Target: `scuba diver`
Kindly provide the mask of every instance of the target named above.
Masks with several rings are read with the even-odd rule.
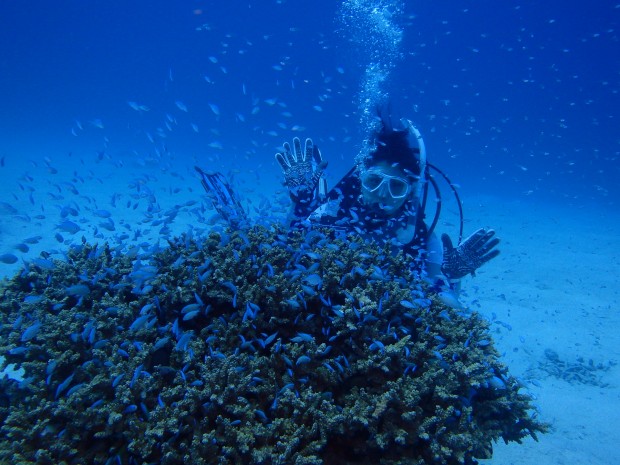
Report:
[[[476,269],[499,254],[496,247],[499,242],[493,230],[479,229],[462,242],[462,217],[459,243],[456,248],[447,234],[442,234],[440,242],[434,231],[440,213],[441,201],[437,184],[429,172],[431,168],[446,176],[427,161],[424,143],[420,132],[406,119],[401,119],[402,129],[394,128],[389,118],[381,117],[379,127],[371,136],[365,156],[328,192],[322,175],[327,164],[311,139],[306,139],[303,151],[299,138],[293,139],[293,148],[285,142],[283,152],[274,155],[282,169],[292,202],[291,224],[307,221],[315,224],[350,230],[382,243],[388,242],[397,250],[402,250],[422,264],[421,269],[432,283],[452,287],[464,276],[475,273]],[[437,211],[430,226],[425,223],[425,212],[429,183],[433,185],[437,199]],[[454,191],[460,210],[461,206],[458,194]]]
[[[427,162],[424,143],[419,131],[406,119],[401,119],[402,129],[394,128],[389,118],[381,117],[379,127],[367,142],[366,154],[329,192],[323,174],[327,164],[316,145],[308,137],[302,150],[300,138],[294,138],[292,149],[288,141],[283,144],[283,152],[274,155],[282,169],[292,203],[288,221],[291,226],[319,225],[358,233],[365,238],[383,243],[412,256],[423,275],[437,290],[458,290],[460,279],[469,274],[473,275],[478,268],[499,254],[496,247],[499,242],[493,230],[480,229],[461,242],[463,226],[461,202],[449,179],[438,169]],[[197,167],[201,181],[219,213],[232,225],[245,219],[243,209],[221,173],[206,172]],[[440,241],[435,231],[441,208],[441,198],[437,184],[429,169],[439,172],[452,188],[461,212],[461,223],[459,241],[456,248],[447,234],[442,234]],[[435,215],[430,226],[424,222],[429,183],[434,187],[437,204]]]

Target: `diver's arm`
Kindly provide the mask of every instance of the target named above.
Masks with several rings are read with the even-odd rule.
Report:
[[[442,244],[436,234],[432,233],[427,241],[426,252],[427,254],[425,262],[425,269],[428,277],[433,283],[446,278],[441,271],[443,260],[443,249]]]
[[[461,279],[450,278],[443,273],[442,268],[444,260],[442,243],[436,234],[432,233],[427,242],[427,257],[425,261],[425,265],[426,277],[439,300],[446,305],[455,309],[463,309],[464,307],[459,298],[461,286]]]
[[[496,231],[482,228],[475,232],[456,247],[454,247],[448,235],[443,234],[441,238],[443,245],[443,257],[442,272],[450,279],[460,279],[468,274],[475,275],[475,271],[486,262],[497,256],[500,252],[496,249],[499,239],[494,236]]]
[[[292,222],[300,221],[308,217],[321,203],[326,191],[326,183],[322,175],[327,163],[323,159],[317,146],[313,144],[311,139],[306,139],[304,150],[302,150],[299,138],[293,138],[293,151],[287,141],[283,145],[284,151],[274,156],[282,168],[285,178],[284,184],[288,187],[290,197],[293,203],[290,214]]]
[[[322,176],[315,190],[312,195],[301,199],[292,195],[290,197],[292,201],[287,216],[286,224],[290,226],[297,226],[309,218],[326,200],[327,186],[327,182]]]

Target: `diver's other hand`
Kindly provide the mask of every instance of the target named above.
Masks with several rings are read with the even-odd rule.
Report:
[[[327,164],[322,158],[320,151],[310,138],[306,138],[304,150],[302,150],[300,139],[296,137],[293,140],[293,151],[288,141],[283,144],[283,153],[276,153],[275,157],[282,169],[285,177],[285,183],[295,201],[299,201],[308,200],[312,197]]]
[[[498,255],[500,252],[495,248],[500,240],[494,237],[496,231],[482,228],[475,232],[455,248],[450,238],[447,234],[442,234],[441,238],[443,246],[443,260],[442,271],[449,279],[458,279],[470,274],[474,275],[476,270],[482,265]]]

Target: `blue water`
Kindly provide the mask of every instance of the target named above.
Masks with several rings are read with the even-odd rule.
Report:
[[[3,2],[0,8],[0,151],[4,159],[3,178],[10,178],[25,157],[41,163],[45,155],[62,167],[70,153],[89,163],[102,149],[115,159],[146,157],[164,146],[182,163],[219,153],[232,167],[244,170],[247,157],[264,166],[264,183],[279,175],[271,155],[291,136],[314,137],[331,163],[330,171],[335,179],[350,166],[363,138],[357,98],[368,54],[358,30],[348,34],[340,2],[279,1],[265,2],[74,1],[40,2]],[[472,2],[406,2],[404,10],[390,19],[402,30],[401,59],[396,61],[385,86],[395,115],[413,119],[425,137],[430,159],[445,169],[463,189],[514,196],[530,195],[559,202],[594,202],[614,206],[618,197],[618,155],[619,61],[618,25],[620,10],[616,1],[582,2],[480,1]],[[150,111],[134,111],[127,102],[145,105]],[[165,128],[166,114],[175,119],[171,132]],[[174,101],[185,103],[188,112],[181,111]],[[210,103],[219,107],[219,117],[208,107]],[[163,128],[166,138],[157,137],[157,128]]]
[[[353,0],[154,1],[2,1],[0,7],[0,253],[17,256],[17,264],[0,263],[0,275],[9,274],[41,250],[61,250],[79,239],[166,243],[159,222],[163,212],[182,211],[172,225],[177,233],[191,227],[205,227],[205,213],[178,206],[193,199],[208,207],[192,166],[225,172],[252,213],[283,214],[287,204],[280,169],[273,157],[284,141],[311,136],[329,162],[327,177],[332,186],[352,166],[368,133],[368,114],[375,104],[389,104],[394,118],[409,117],[424,135],[429,160],[447,173],[465,199],[488,195],[508,205],[521,201],[561,207],[563,212],[596,208],[600,215],[618,221],[620,158],[620,4],[618,0],[593,2],[516,0],[440,1]],[[74,235],[57,227],[66,218],[78,223],[82,229]],[[106,227],[99,210],[110,212],[116,228]],[[27,244],[29,252],[13,248],[19,242]]]

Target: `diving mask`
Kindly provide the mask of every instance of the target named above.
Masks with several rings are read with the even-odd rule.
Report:
[[[361,178],[362,186],[368,191],[373,193],[379,190],[383,185],[387,184],[387,190],[391,197],[395,199],[401,199],[407,196],[411,188],[410,182],[406,179],[402,177],[389,175],[379,170],[373,169],[365,171]]]

